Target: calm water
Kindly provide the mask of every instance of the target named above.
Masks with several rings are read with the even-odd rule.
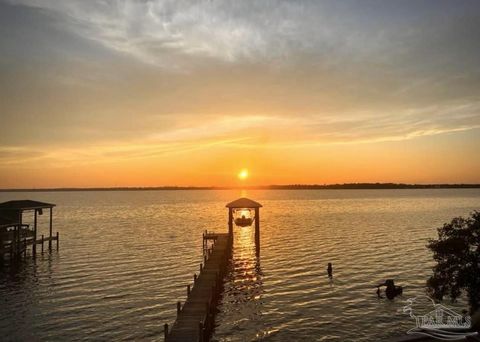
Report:
[[[412,327],[412,320],[402,312],[404,300],[424,293],[424,286],[432,265],[431,255],[425,247],[427,239],[436,236],[436,228],[455,216],[466,215],[480,207],[480,189],[468,190],[395,190],[251,191],[242,194],[238,191],[65,192],[53,193],[0,193],[0,201],[27,198],[56,203],[53,229],[61,231],[60,251],[37,256],[36,260],[29,259],[19,271],[0,274],[0,337],[11,341],[136,340],[163,340],[163,324],[174,322],[177,300],[185,300],[185,288],[201,261],[201,234],[204,229],[226,231],[227,214],[224,204],[244,194],[261,202],[261,255],[259,261],[254,255],[252,229],[236,228],[234,258],[230,275],[227,280],[214,340],[221,341],[376,341],[403,333]],[[391,302],[377,299],[374,286],[388,277],[404,287],[404,296]],[[327,262],[334,264],[334,277],[331,282],[326,275]],[[41,228],[46,233],[48,214],[40,217]]]

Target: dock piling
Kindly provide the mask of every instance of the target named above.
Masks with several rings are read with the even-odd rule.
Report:
[[[52,240],[53,218],[53,208],[51,207],[49,211],[50,216],[49,225],[49,250],[53,249],[52,248]]]
[[[198,333],[199,337],[198,341],[200,342],[204,342],[204,329],[203,324],[200,320],[199,325],[199,329]]]
[[[164,340],[167,341],[169,326],[166,322],[164,325]]]

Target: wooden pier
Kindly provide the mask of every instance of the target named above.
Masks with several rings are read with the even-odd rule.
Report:
[[[205,232],[202,237],[204,249],[204,262],[200,264],[199,275],[194,274],[193,279],[193,287],[187,285],[187,298],[184,304],[177,302],[177,318],[169,332],[169,325],[165,323],[164,330],[165,341],[172,342],[178,342],[197,341],[201,342],[208,341],[213,331],[217,307],[223,287],[223,279],[226,273],[228,265],[228,261],[232,252],[232,236],[227,233],[220,234]],[[214,242],[209,249],[208,245],[209,241]]]
[[[223,280],[226,274],[233,247],[234,225],[245,226],[245,221],[250,225],[255,221],[255,236],[256,252],[258,257],[260,250],[260,219],[259,210],[263,205],[247,198],[241,198],[227,204],[228,212],[228,233],[217,233],[205,231],[202,236],[204,260],[199,269],[199,275],[193,274],[193,287],[187,284],[187,297],[185,303],[177,302],[177,317],[170,330],[168,324],[164,324],[164,336],[166,342],[209,342],[215,326],[215,317],[223,289]]]

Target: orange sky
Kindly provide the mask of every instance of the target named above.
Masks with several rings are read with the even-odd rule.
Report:
[[[241,184],[256,185],[303,183],[314,184],[353,182],[457,183],[480,183],[480,97],[479,48],[477,41],[480,29],[470,17],[479,8],[476,4],[426,3],[412,5],[395,1],[378,7],[369,1],[362,3],[346,1],[343,5],[328,1],[308,4],[272,2],[250,6],[223,2],[194,4],[152,2],[106,2],[103,8],[88,2],[69,2],[17,0],[12,3],[0,3],[0,28],[4,34],[0,35],[0,188],[148,186],[227,186],[240,184],[236,174],[243,168],[250,170],[250,177]]]

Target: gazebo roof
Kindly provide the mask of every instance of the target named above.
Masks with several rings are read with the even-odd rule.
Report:
[[[54,208],[55,204],[48,203],[30,200],[11,200],[13,201],[9,201],[1,203],[0,204],[0,211],[5,210],[18,210],[22,211],[27,210]]]
[[[231,202],[226,205],[227,208],[259,208],[263,206],[259,203],[250,199],[243,197]]]

